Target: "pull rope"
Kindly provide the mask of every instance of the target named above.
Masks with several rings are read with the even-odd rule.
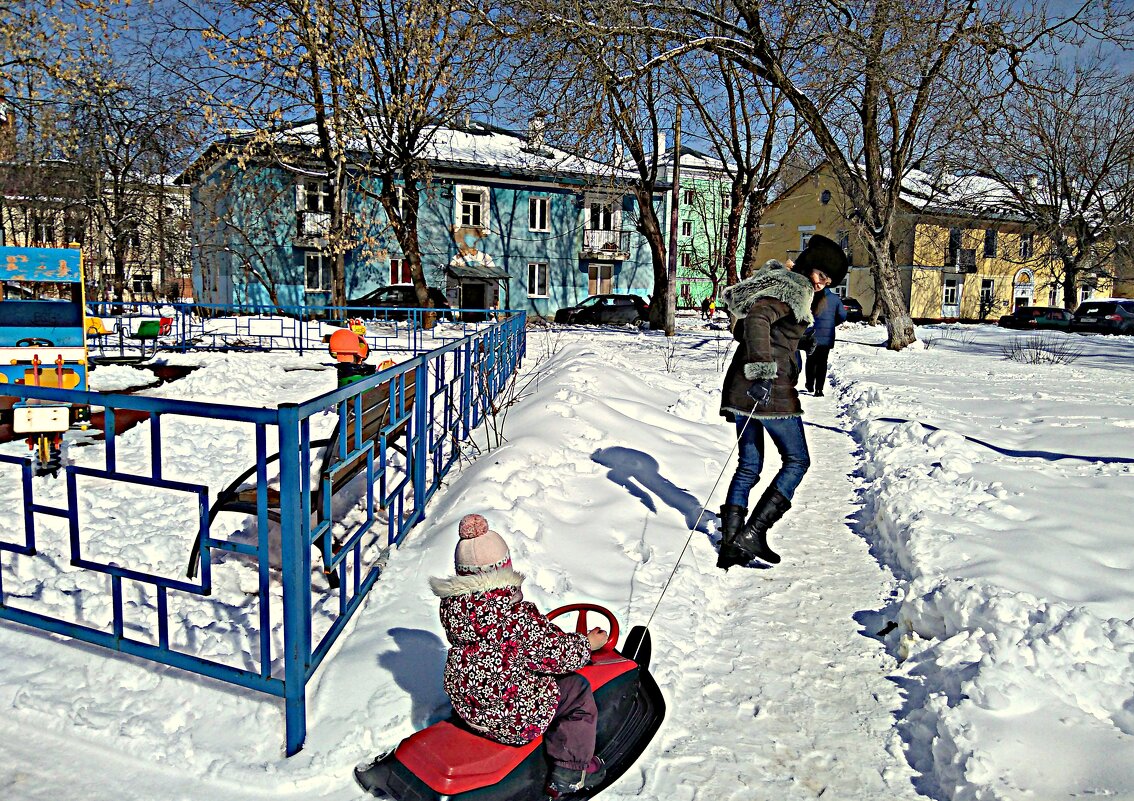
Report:
[[[663,585],[655,605],[646,624],[646,629],[650,625],[681,563],[707,507],[703,503],[700,512],[693,526],[690,530],[683,547],[671,572]],[[732,455],[738,448],[739,442],[753,417],[745,415],[745,421],[741,428],[721,470],[709,494],[709,499],[714,494],[731,460]]]

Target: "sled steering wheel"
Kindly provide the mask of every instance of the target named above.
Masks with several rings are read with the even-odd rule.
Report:
[[[587,603],[575,603],[556,608],[546,615],[549,620],[577,611],[578,615],[575,632],[586,635],[589,630],[587,623],[587,613],[593,611],[604,617],[610,625],[608,640],[598,651],[612,651],[616,646],[619,634],[619,628],[617,620],[609,610],[599,605]]]
[[[22,338],[16,342],[16,347],[50,347],[54,346],[54,342],[46,338],[34,337],[29,337],[27,338]]]

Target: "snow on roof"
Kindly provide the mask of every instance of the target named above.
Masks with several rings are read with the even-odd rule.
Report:
[[[682,146],[681,150],[680,165],[682,169],[690,169],[714,172],[724,172],[728,170],[729,166],[726,162],[716,157],[686,146]],[[668,167],[673,161],[672,151],[668,150],[659,156],[658,162],[660,166]]]
[[[463,169],[488,170],[502,174],[517,173],[525,175],[565,175],[592,179],[601,178],[632,180],[635,173],[544,144],[537,148],[529,146],[527,137],[516,132],[479,122],[472,122],[460,128],[438,126],[428,133],[423,155],[426,160],[436,166]],[[307,122],[281,132],[281,138],[313,146],[317,141],[315,123]],[[349,143],[350,150],[365,153],[362,141]]]
[[[999,218],[1018,217],[1018,202],[1012,188],[998,180],[978,175],[958,175],[946,174],[934,176],[919,170],[912,170],[903,178],[900,190],[903,201],[928,213],[956,214],[966,216],[995,217]]]

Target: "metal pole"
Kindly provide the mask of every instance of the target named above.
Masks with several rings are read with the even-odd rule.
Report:
[[[669,226],[668,269],[668,288],[666,297],[665,332],[667,338],[675,334],[675,322],[677,291],[677,272],[678,212],[680,189],[680,162],[681,106],[677,105],[675,114],[672,183]]]
[[[302,748],[306,734],[305,689],[311,650],[310,563],[310,543],[304,542],[300,503],[300,466],[299,414],[294,404],[283,404],[279,410],[280,494],[284,640],[284,687],[286,734],[286,754],[291,757]],[[262,597],[259,602],[267,603],[269,599]]]

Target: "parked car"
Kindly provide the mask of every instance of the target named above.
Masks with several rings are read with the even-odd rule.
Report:
[[[648,319],[649,306],[647,301],[640,296],[628,294],[606,294],[591,296],[574,306],[559,309],[555,315],[555,323],[590,324],[608,324],[613,325],[634,324]]]
[[[1000,327],[1011,329],[1055,329],[1068,330],[1073,317],[1072,313],[1064,309],[1055,307],[1021,306],[1009,314],[1000,317],[998,323]]]
[[[847,317],[847,321],[852,323],[861,322],[865,319],[863,308],[860,302],[853,298],[843,298],[843,303]]]
[[[392,285],[377,289],[360,298],[347,301],[346,307],[353,309],[368,309],[372,308],[393,309],[421,308],[413,285]],[[433,303],[434,308],[439,311],[443,319],[453,319],[445,294],[439,288],[428,287],[428,294]],[[408,318],[408,312],[400,311],[389,311],[384,314],[386,319],[400,320]]]
[[[1134,334],[1134,300],[1122,299],[1105,299],[1082,302],[1075,312],[1069,330],[1084,333],[1093,332],[1097,333]]]

